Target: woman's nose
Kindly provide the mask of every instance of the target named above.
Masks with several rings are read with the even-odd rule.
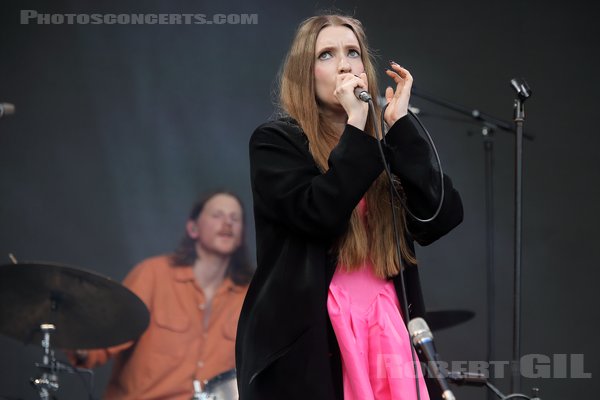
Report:
[[[351,72],[351,66],[349,62],[343,57],[340,61],[338,68],[339,73],[347,73]]]

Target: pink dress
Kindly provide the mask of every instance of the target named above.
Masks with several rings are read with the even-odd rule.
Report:
[[[327,307],[340,349],[342,359],[344,400],[410,400],[417,399],[409,335],[403,322],[399,308],[399,304],[393,283],[375,276],[370,263],[366,263],[359,271],[345,272],[338,266],[329,287]],[[429,396],[419,366],[418,370],[420,394],[421,400],[428,400]],[[360,208],[364,212],[364,201]]]

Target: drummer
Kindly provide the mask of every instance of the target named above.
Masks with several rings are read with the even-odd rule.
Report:
[[[190,400],[194,394],[193,380],[204,382],[235,367],[234,346],[238,318],[253,270],[248,259],[244,233],[244,213],[241,200],[232,193],[220,191],[204,197],[193,206],[185,228],[185,235],[178,248],[171,254],[158,256],[141,261],[125,278],[124,284],[142,299],[150,311],[150,326],[137,340],[106,349],[79,350],[69,355],[77,366],[92,368],[114,358],[113,370],[104,398],[125,400],[129,399],[160,398]]]

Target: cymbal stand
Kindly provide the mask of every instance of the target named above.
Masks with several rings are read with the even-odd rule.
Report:
[[[37,389],[42,400],[51,400],[50,393],[59,390],[56,362],[54,355],[54,351],[51,347],[50,342],[51,333],[57,330],[53,324],[41,324],[40,329],[43,334],[43,338],[41,344],[44,352],[41,364],[36,362],[36,366],[43,371],[41,377],[31,379],[31,384]]]

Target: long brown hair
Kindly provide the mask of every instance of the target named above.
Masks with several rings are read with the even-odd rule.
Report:
[[[338,134],[324,116],[316,99],[314,69],[315,59],[315,46],[318,34],[324,28],[330,26],[344,26],[352,30],[358,40],[370,94],[376,100],[379,96],[376,73],[364,30],[360,21],[347,16],[332,14],[311,17],[300,24],[281,71],[279,96],[280,106],[284,112],[297,121],[309,140],[309,150],[322,171],[327,171],[329,154],[338,142]],[[338,263],[352,270],[359,269],[368,258],[373,264],[375,275],[385,278],[397,275],[402,268],[395,252],[393,226],[388,222],[393,220],[389,199],[389,183],[383,172],[366,193],[367,215],[366,222],[361,219],[357,208],[353,211],[347,231],[337,243]],[[397,224],[400,234],[400,243],[402,258],[415,265],[416,260],[406,240],[405,213],[399,202],[394,199],[394,206],[397,210],[398,219]],[[365,131],[374,137],[372,116],[368,116]],[[375,103],[376,115],[380,114],[380,107]]]
[[[196,220],[199,216],[207,202],[215,196],[220,194],[224,194],[235,198],[240,205],[242,212],[242,241],[240,245],[231,256],[226,274],[236,285],[246,285],[250,282],[254,270],[249,260],[248,250],[245,237],[245,231],[246,227],[244,206],[240,198],[236,195],[228,191],[222,190],[218,190],[203,195],[193,206],[189,215],[188,220]],[[193,265],[198,257],[196,249],[196,240],[190,237],[186,230],[177,248],[171,256],[171,264],[176,267]]]

